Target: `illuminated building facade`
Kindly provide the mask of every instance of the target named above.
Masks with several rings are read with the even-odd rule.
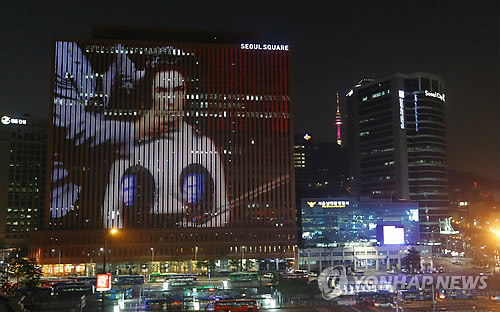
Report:
[[[403,202],[395,203],[379,200],[364,202],[354,201],[347,198],[306,198],[301,200],[302,239],[304,247],[331,247],[355,245],[360,246],[370,246],[374,244],[401,245],[408,245],[415,244],[420,240],[419,229],[419,211],[417,202]],[[392,231],[392,237],[386,237],[383,232],[384,230],[401,229],[399,237],[397,231]]]
[[[46,210],[45,227],[31,242],[30,255],[46,265],[49,273],[91,274],[105,251],[109,263],[142,263],[154,260],[154,270],[173,272],[193,270],[193,261],[213,259],[223,268],[229,258],[261,259],[293,259],[297,242],[296,213],[294,199],[293,146],[290,89],[290,53],[288,45],[149,42],[121,42],[100,40],[96,41],[55,41],[54,88],[51,110],[53,117],[49,153],[52,172]],[[120,229],[116,235],[105,234],[112,228]],[[108,248],[102,250],[106,238]]]
[[[402,269],[402,261],[407,254],[409,249],[414,248],[418,250],[421,256],[421,268],[430,268],[434,266],[433,262],[432,247],[422,245],[410,246],[392,245],[380,246],[368,246],[351,245],[337,247],[323,248],[313,247],[300,250],[298,263],[300,269],[304,269],[310,272],[320,272],[329,267],[333,267],[337,265],[342,265],[347,268],[349,274],[357,270],[366,271],[375,271],[398,270]]]
[[[425,73],[417,73],[408,75],[400,73],[374,80],[363,80],[348,93],[348,103],[350,130],[348,143],[352,160],[358,160],[351,162],[351,178],[353,193],[361,197],[412,200],[419,202],[420,216],[420,232],[424,241],[431,242],[439,241],[439,220],[449,217],[447,163],[444,111],[446,100],[443,80],[436,75]]]
[[[16,248],[19,255],[25,255],[27,251],[29,236],[32,232],[41,229],[45,200],[45,196],[47,152],[47,127],[45,123],[26,116],[19,116],[3,115],[0,124],[0,189],[4,190],[0,194],[0,248]]]

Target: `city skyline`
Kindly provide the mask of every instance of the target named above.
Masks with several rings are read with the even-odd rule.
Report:
[[[265,6],[240,4],[238,8],[223,5],[208,15],[204,14],[206,8],[192,4],[155,5],[155,10],[135,13],[130,13],[133,3],[121,2],[120,5],[105,4],[98,10],[91,4],[71,9],[57,3],[50,7],[24,6],[20,4],[10,4],[11,13],[3,22],[7,48],[2,51],[2,59],[9,60],[4,68],[9,77],[0,96],[3,106],[3,113],[12,114],[30,113],[32,117],[47,118],[50,93],[51,43],[57,38],[88,38],[93,24],[125,25],[154,28],[257,32],[261,35],[260,43],[289,44],[293,59],[294,99],[296,110],[296,132],[308,131],[319,141],[335,141],[336,89],[341,94],[340,102],[345,102],[345,95],[361,78],[375,78],[394,72],[433,72],[443,77],[447,99],[446,117],[449,158],[449,168],[497,179],[499,171],[498,90],[498,28],[497,3],[485,5],[423,2],[418,7],[394,2],[383,7],[363,2],[355,6],[344,2],[329,8],[304,8],[293,4],[281,5],[277,3]],[[162,12],[169,10],[180,14],[167,14],[168,18],[163,18]],[[26,85],[30,85],[30,92],[22,92]],[[60,17],[64,17],[64,28],[59,21]],[[30,78],[26,81],[26,73],[30,73]]]

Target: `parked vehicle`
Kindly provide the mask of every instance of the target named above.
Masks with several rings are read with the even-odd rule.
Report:
[[[376,307],[389,308],[393,307],[393,304],[391,302],[387,301],[376,301],[375,303],[374,301],[374,306]]]
[[[219,311],[235,311],[233,312],[243,311],[247,312],[248,311],[258,311],[259,307],[256,300],[252,299],[235,299],[231,300],[220,300],[215,302],[215,306],[214,311],[218,312]]]
[[[459,299],[463,300],[468,299],[476,299],[477,297],[477,292],[473,289],[440,289],[439,292],[439,298],[442,299]]]

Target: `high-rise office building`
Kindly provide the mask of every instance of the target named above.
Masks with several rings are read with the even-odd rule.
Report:
[[[88,263],[99,261],[105,251],[109,263],[150,261],[154,252],[154,267],[171,271],[184,271],[192,268],[192,261],[211,259],[284,259],[294,257],[297,240],[296,215],[294,193],[292,115],[289,62],[289,45],[254,43],[223,44],[140,41],[56,41],[55,47],[52,135],[49,143],[49,154],[52,172],[44,230],[32,240],[30,254],[47,267],[47,271],[85,273],[89,270]],[[118,228],[118,234],[110,236],[105,229]]]
[[[2,115],[0,126],[0,189],[4,190],[0,194],[0,249],[7,249],[15,248],[17,254],[25,255],[27,251],[29,236],[33,231],[39,230],[41,226],[45,202],[46,169],[47,157],[47,128],[46,123],[27,116],[20,116]]]
[[[328,142],[317,143],[311,135],[307,134],[295,134],[295,149],[294,153],[296,190],[297,201],[300,205],[301,198],[312,197],[347,196],[345,173],[345,165],[347,161],[344,150],[336,143]]]
[[[444,107],[446,103],[443,80],[435,75],[426,73],[404,74],[399,73],[374,80],[364,80],[357,84],[348,94],[348,111],[350,130],[348,145],[351,155],[351,188],[356,195],[361,197],[401,199],[418,201],[420,210],[420,232],[424,241],[435,241],[439,239],[439,221],[449,217],[446,140],[445,133]]]

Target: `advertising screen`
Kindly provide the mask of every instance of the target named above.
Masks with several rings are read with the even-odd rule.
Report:
[[[383,241],[385,245],[390,245],[405,244],[404,228],[402,227],[390,226],[383,226]]]
[[[97,277],[96,284],[96,290],[99,291],[109,291],[111,288],[111,282],[112,274],[110,273],[107,273],[103,274],[97,274],[96,279]]]
[[[50,226],[75,228],[216,227],[247,225],[280,226],[294,224],[295,217],[291,201],[290,170],[292,166],[290,160],[291,138],[289,128],[288,50],[244,50],[241,45],[175,45],[155,43],[77,42],[56,41],[55,49],[53,97],[52,166],[50,197]]]

